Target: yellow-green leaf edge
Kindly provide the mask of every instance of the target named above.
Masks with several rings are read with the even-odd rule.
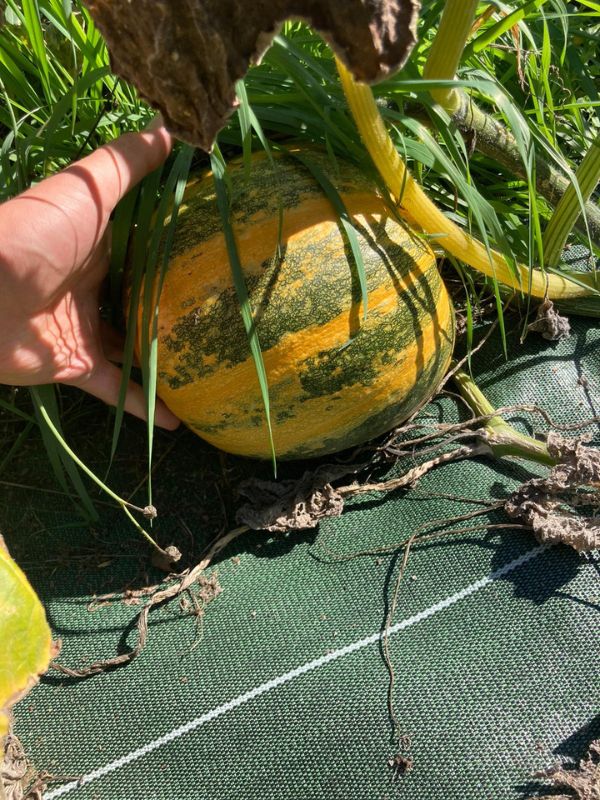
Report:
[[[43,606],[24,573],[11,558],[0,535],[0,758],[3,754],[3,743],[8,730],[10,708],[38,681],[38,676],[46,671],[53,654],[52,638]]]

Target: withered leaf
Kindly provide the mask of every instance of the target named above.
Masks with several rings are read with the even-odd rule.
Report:
[[[597,490],[600,485],[600,450],[586,445],[581,439],[566,439],[552,431],[548,437],[548,451],[557,462],[546,478],[534,478],[521,485],[506,501],[505,509],[510,518],[520,520],[532,528],[535,536],[540,542],[552,544],[559,543],[567,544],[579,552],[590,552],[600,547],[600,517],[597,513],[600,497]],[[591,514],[580,513],[586,508],[593,509]]]
[[[181,0],[175,3],[168,0],[86,0],[89,10],[108,43],[113,71],[136,86],[142,96],[162,112],[167,126],[177,137],[208,150],[236,104],[235,82],[244,76],[250,64],[258,62],[286,19],[300,19],[308,22],[323,35],[359,81],[372,82],[382,79],[402,66],[415,44],[419,0],[252,0]]]
[[[552,785],[552,795],[536,795],[537,800],[597,800],[600,796],[600,738],[590,744],[588,753],[578,764],[569,764],[559,765],[535,774],[534,777],[548,780]],[[556,794],[561,789],[566,789],[567,794]]]
[[[236,515],[236,520],[254,530],[265,530],[273,532],[282,532],[315,528],[323,518],[331,516],[340,516],[344,506],[343,498],[328,481],[349,473],[347,468],[330,469],[326,468],[312,472],[307,472],[298,480],[286,480],[277,482],[261,480],[256,478],[242,482],[239,487],[239,493],[249,501],[241,506]]]
[[[557,341],[569,337],[570,333],[570,324],[568,318],[559,314],[551,300],[545,299],[538,308],[535,321],[528,326],[528,330],[540,333],[544,339],[551,341]]]

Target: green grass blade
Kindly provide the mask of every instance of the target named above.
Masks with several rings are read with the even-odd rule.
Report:
[[[307,168],[320,186],[335,210],[352,252],[360,287],[363,307],[363,320],[367,320],[368,306],[368,291],[365,268],[357,232],[340,194],[321,168],[313,160],[301,153],[285,149],[284,152],[298,161]]]
[[[30,415],[25,413],[14,405],[0,398],[0,407],[11,414],[17,416],[22,419],[29,422],[35,422],[34,418]]]
[[[522,20],[529,14],[539,8],[547,0],[530,0],[505,16],[496,23],[487,28],[466,47],[463,56],[463,60],[467,60],[475,53],[479,53],[488,46]]]
[[[66,442],[62,434],[57,414],[49,402],[50,398],[45,390],[55,388],[51,387],[34,387],[30,389],[36,409],[47,430],[54,438],[55,444],[61,448],[62,461],[67,471],[75,473],[85,493],[77,467],[83,471],[98,487],[118,504],[136,528],[154,548],[162,552],[158,545],[132,515],[130,508],[142,511],[122,498],[106,485],[77,455]],[[97,513],[92,504],[91,509],[93,515],[92,520],[98,519]],[[77,482],[74,487],[79,492]]]
[[[122,377],[118,400],[116,407],[110,459],[112,463],[116,451],[124,415],[124,404],[134,359],[136,339],[138,326],[138,309],[140,301],[152,213],[159,188],[162,171],[162,166],[145,178],[141,186],[141,193],[137,216],[137,226],[133,240],[133,251],[131,265],[131,282],[126,331],[122,367]]]
[[[248,107],[249,116],[252,127],[264,150],[271,164],[274,166],[275,164],[272,154],[270,145],[265,135],[261,124],[259,120],[251,106]]]
[[[169,260],[177,223],[178,215],[186,185],[194,152],[192,146],[184,145],[179,151],[161,194],[161,198],[153,222],[153,229],[149,245],[144,276],[144,290],[142,304],[141,351],[140,360],[147,410],[147,450],[149,470],[148,475],[148,504],[152,505],[152,463],[154,432],[154,421],[156,404],[158,339],[158,321],[160,298]],[[156,272],[160,246],[164,243],[158,281]],[[170,219],[167,226],[166,220],[170,212]]]
[[[20,449],[36,425],[36,421],[32,421],[27,423],[23,429],[14,441],[6,454],[0,462],[0,475],[1,475]]]
[[[252,149],[252,125],[250,115],[250,109],[244,81],[240,78],[235,85],[237,98],[239,102],[238,115],[242,139],[243,155],[244,173],[246,180],[250,180]]]
[[[51,385],[30,387],[30,391],[43,440],[51,465],[59,483],[66,493],[70,495],[67,476],[81,502],[81,510],[86,518],[95,522],[99,517],[79,472],[77,468],[77,462],[72,458],[61,427],[55,387]],[[86,466],[85,470],[89,475],[91,471]]]
[[[217,202],[222,222],[224,235],[234,284],[240,307],[240,312],[247,335],[251,353],[255,366],[263,402],[274,474],[277,470],[276,453],[271,420],[268,381],[257,331],[237,247],[235,236],[230,219],[229,196],[225,177],[226,171],[226,164],[219,149],[216,144],[210,157],[217,198]]]
[[[23,11],[26,29],[30,40],[32,51],[39,69],[39,74],[47,102],[51,103],[53,99],[50,82],[50,73],[48,59],[37,0],[22,0]]]
[[[59,140],[57,133],[64,133],[60,128],[64,125],[66,114],[73,109],[73,101],[82,96],[94,85],[101,82],[103,78],[110,74],[109,67],[103,67],[92,71],[77,80],[66,94],[55,104],[51,115],[48,121],[44,126],[43,154],[44,164],[44,172],[46,172],[48,159],[54,156],[57,149],[57,144]]]
[[[568,188],[558,204],[545,232],[545,241],[548,257],[548,263],[555,268],[558,264],[566,241],[579,214],[585,211],[580,200],[584,202],[590,198],[600,179],[600,133],[593,142],[584,157],[576,174],[580,197],[578,197],[573,184]]]
[[[111,259],[109,269],[109,279],[111,303],[112,323],[116,328],[120,328],[122,324],[121,309],[123,298],[123,283],[128,249],[132,236],[133,226],[141,187],[137,185],[120,201],[115,210],[111,228]]]

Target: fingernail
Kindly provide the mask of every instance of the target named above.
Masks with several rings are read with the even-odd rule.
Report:
[[[145,126],[143,130],[150,132],[159,129],[164,126],[164,120],[162,114],[158,111],[153,117],[149,123]]]

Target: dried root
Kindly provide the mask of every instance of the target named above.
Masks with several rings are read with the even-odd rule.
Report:
[[[294,530],[315,528],[323,518],[342,515],[347,498],[367,493],[380,493],[414,488],[422,477],[438,466],[463,459],[495,455],[498,448],[508,448],[510,434],[498,428],[492,428],[485,423],[508,412],[527,411],[541,414],[549,421],[547,414],[534,406],[512,406],[451,425],[430,424],[427,433],[427,422],[410,422],[382,446],[371,450],[369,461],[351,465],[346,464],[326,465],[305,474],[300,479],[276,482],[254,479],[241,484],[240,493],[246,500],[239,510],[237,518],[241,525],[216,541],[203,560],[192,569],[171,577],[172,584],[153,590],[137,619],[138,640],[129,652],[81,669],[71,669],[55,662],[50,666],[71,678],[84,678],[128,663],[144,649],[148,635],[148,617],[152,609],[187,592],[195,583],[208,584],[203,573],[216,555],[242,534],[250,530],[265,530],[278,533]],[[456,517],[455,523],[502,507],[513,521],[496,525],[480,524],[477,529],[495,527],[531,529],[541,542],[566,543],[582,553],[600,546],[600,518],[594,513],[585,517],[580,512],[583,507],[595,508],[599,505],[600,467],[600,451],[585,445],[582,439],[566,439],[552,432],[548,437],[547,450],[555,465],[546,478],[527,481],[505,501],[486,503],[482,511]],[[425,455],[432,456],[417,464],[398,477],[379,482],[352,483],[336,486],[342,479],[408,457],[414,461]],[[413,543],[446,533],[460,533],[472,529],[447,528],[451,519],[428,522],[404,542],[391,546],[394,550],[405,548],[408,553]],[[420,434],[406,440],[406,434],[417,430]],[[435,527],[446,529],[436,533],[430,533]],[[573,429],[584,425],[562,427]],[[541,444],[531,439],[533,445]]]
[[[275,482],[258,480],[246,481],[241,490],[247,501],[238,512],[237,520],[252,529],[276,532],[315,528],[323,518],[342,515],[346,498],[368,493],[393,491],[414,488],[422,477],[436,467],[458,460],[494,455],[494,447],[507,445],[503,436],[492,432],[480,424],[486,417],[479,417],[464,423],[434,427],[433,431],[399,443],[393,440],[377,453],[370,466],[391,456],[397,459],[407,456],[415,458],[417,445],[428,445],[419,454],[429,454],[449,444],[458,444],[453,449],[440,453],[412,468],[399,477],[380,482],[354,483],[335,488],[333,483],[353,471],[357,472],[366,465],[353,468],[323,467],[312,473],[308,472],[298,481]],[[594,512],[587,516],[581,513],[582,508],[598,508],[600,504],[600,450],[585,445],[583,439],[567,439],[551,431],[547,441],[548,454],[555,464],[546,478],[531,479],[513,492],[503,506],[509,517],[533,530],[540,543],[565,543],[580,552],[586,552],[600,547],[600,517]],[[412,423],[404,431],[418,427]],[[518,410],[533,410],[533,407],[522,407]]]
[[[109,659],[99,661],[83,669],[74,669],[55,662],[50,665],[52,669],[72,678],[86,678],[129,663],[141,653],[146,644],[148,636],[148,620],[151,610],[176,597],[180,597],[197,583],[201,584],[200,596],[204,604],[213,599],[221,592],[220,586],[211,578],[207,579],[202,574],[211,563],[214,557],[234,540],[247,531],[248,527],[244,526],[233,530],[216,541],[202,560],[193,568],[175,576],[175,582],[154,592],[147,603],[139,613],[136,623],[138,638],[134,647],[129,651]]]

